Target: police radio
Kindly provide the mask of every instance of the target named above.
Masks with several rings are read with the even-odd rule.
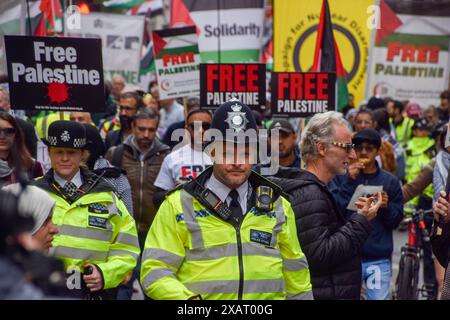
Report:
[[[214,194],[210,189],[204,188],[201,192],[199,197],[206,207],[211,210],[218,214],[222,219],[227,221],[230,217],[232,213],[228,206],[223,202],[220,200],[218,196]]]

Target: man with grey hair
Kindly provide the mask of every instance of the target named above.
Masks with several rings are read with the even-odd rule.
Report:
[[[347,122],[339,112],[330,111],[322,114],[316,114],[309,122],[302,133],[300,145],[301,155],[306,164],[305,169],[280,169],[274,181],[289,195],[295,214],[298,237],[309,263],[314,299],[359,299],[361,286],[361,250],[370,232],[370,220],[375,217],[382,201],[380,193],[375,204],[374,197],[366,198],[360,197],[355,204],[358,208],[357,213],[347,219],[343,216],[327,186],[334,176],[346,173],[350,162],[356,160],[356,156]]]
[[[439,118],[439,114],[438,110],[435,106],[431,105],[425,108],[423,113],[424,117],[429,122],[430,126],[431,137],[436,140],[441,131],[443,126],[444,126],[448,123],[447,122],[441,121]]]

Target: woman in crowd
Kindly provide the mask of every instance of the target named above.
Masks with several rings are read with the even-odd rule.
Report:
[[[31,157],[31,156],[25,145],[22,131],[18,126],[16,119],[7,112],[0,111],[0,186],[11,184],[20,181],[20,174],[24,174],[23,178],[28,179],[32,179],[43,175],[42,167],[40,163]]]

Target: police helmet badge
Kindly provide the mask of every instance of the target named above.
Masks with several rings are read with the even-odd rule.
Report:
[[[232,129],[236,132],[240,132],[241,130],[245,129],[248,123],[248,120],[245,112],[241,112],[242,106],[237,103],[231,106],[232,112],[228,112],[228,116],[226,120],[225,120],[228,124],[230,129]]]
[[[70,140],[70,136],[67,130],[65,130],[61,135],[61,140],[65,142],[68,142]]]

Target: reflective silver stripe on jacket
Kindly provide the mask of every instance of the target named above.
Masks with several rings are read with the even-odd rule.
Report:
[[[128,255],[132,256],[136,261],[140,255],[131,251],[125,250],[112,250],[108,252],[108,257],[111,257],[119,255]]]
[[[284,270],[291,271],[298,271],[309,268],[308,267],[308,265],[306,257],[302,257],[304,258],[296,259],[291,259],[283,258],[283,266]]]
[[[112,195],[113,202],[108,204],[107,207],[110,215],[115,215],[119,214],[119,208],[118,210],[117,200],[116,196],[114,192],[111,192],[111,197]]]
[[[286,299],[287,300],[314,300],[313,293],[312,291],[309,291],[301,293],[295,295],[289,294],[287,294]]]
[[[47,139],[47,129],[48,115],[44,115],[41,127],[42,133],[42,139]]]
[[[182,208],[184,215],[185,222],[188,230],[190,233],[192,241],[192,248],[204,248],[204,244],[203,237],[200,225],[195,217],[193,205],[193,199],[186,191],[182,190],[181,193],[181,198]]]
[[[142,260],[143,261],[150,259],[152,259],[157,260],[173,267],[176,269],[178,269],[182,263],[184,259],[184,257],[177,255],[165,250],[161,249],[151,248],[146,248],[148,249],[144,249]]]
[[[210,260],[223,258],[225,257],[238,256],[237,245],[238,244],[234,243],[232,244],[228,244],[200,249],[186,250],[186,261]],[[279,249],[273,248],[268,248],[257,244],[249,243],[242,243],[242,252],[243,256],[259,255],[260,256],[269,256],[278,258],[281,257]]]
[[[169,268],[159,268],[153,270],[146,275],[142,282],[142,284],[145,289],[152,285],[155,282],[160,279],[164,277],[170,277],[175,278],[175,276],[173,270]]]
[[[270,246],[274,248],[277,243],[278,233],[281,232],[283,225],[285,222],[285,215],[283,209],[282,202],[282,198],[283,197],[279,196],[275,204],[276,224],[273,229],[272,235],[271,242]]]
[[[213,281],[206,281],[186,283],[185,282],[185,286],[190,290],[195,293],[202,294],[213,294],[217,293],[230,294],[237,294],[239,287],[239,280],[217,280]],[[281,279],[248,280],[244,280],[243,289],[243,293],[254,293],[277,292],[285,292],[285,281],[282,277]]]
[[[106,261],[108,254],[107,252],[75,248],[62,246],[57,246],[52,248],[51,248],[50,252],[53,256],[60,257],[76,259],[84,260],[99,261]]]
[[[137,236],[125,233],[119,233],[116,240],[116,243],[127,245],[139,248],[139,244]]]
[[[67,225],[63,225],[58,227],[59,235],[63,235],[94,240],[104,241],[108,242],[111,241],[112,235],[112,230],[104,229],[106,230],[90,228],[86,228],[75,226]]]

